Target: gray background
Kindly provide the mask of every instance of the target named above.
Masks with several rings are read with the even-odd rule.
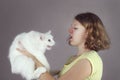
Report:
[[[57,70],[61,69],[63,65],[68,58],[70,56],[75,54],[76,53],[75,48],[71,47],[68,45],[66,40],[68,37],[68,29],[70,26],[75,15],[82,12],[87,12],[89,11],[97,14],[102,20],[110,37],[112,44],[111,43],[111,48],[108,50],[103,51],[99,52],[100,55],[103,60],[104,66],[104,71],[102,80],[119,80],[120,72],[120,55],[119,51],[120,47],[120,31],[119,33],[120,27],[120,0],[0,0],[0,80],[25,80],[19,75],[13,75],[10,70],[10,64],[7,57],[8,53],[9,47],[14,37],[18,34],[22,32],[26,32],[32,30],[36,30],[42,32],[47,32],[48,30],[52,30],[52,34],[53,34],[55,38],[56,44],[52,49],[51,51],[46,51],[46,55],[50,64],[52,68],[52,70]]]

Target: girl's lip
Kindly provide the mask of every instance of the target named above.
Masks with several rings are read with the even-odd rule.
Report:
[[[72,36],[71,37],[70,35],[69,40],[72,40]]]

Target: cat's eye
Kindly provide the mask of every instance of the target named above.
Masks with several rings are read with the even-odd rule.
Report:
[[[48,39],[49,42],[52,42],[50,41],[52,40]]]

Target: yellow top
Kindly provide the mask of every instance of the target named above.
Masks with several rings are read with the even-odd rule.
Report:
[[[76,62],[82,59],[88,59],[90,62],[92,66],[92,71],[89,77],[88,77],[84,80],[101,80],[103,71],[103,65],[102,60],[96,51],[92,51],[85,53],[80,56],[70,63],[69,64],[65,64],[61,72],[60,71],[60,76],[64,74],[75,64],[76,64]]]

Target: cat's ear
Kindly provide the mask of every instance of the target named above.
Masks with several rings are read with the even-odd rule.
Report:
[[[51,30],[50,30],[45,34],[51,34]]]
[[[40,35],[40,40],[44,40],[45,39],[45,35],[43,34]]]

